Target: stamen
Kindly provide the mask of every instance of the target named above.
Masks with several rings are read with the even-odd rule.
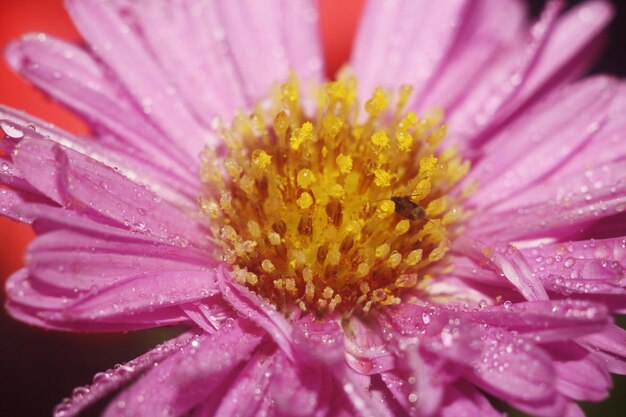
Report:
[[[286,312],[293,306],[316,315],[333,314],[365,314],[373,309],[400,302],[400,298],[427,277],[447,267],[446,254],[464,216],[462,202],[476,186],[470,183],[460,192],[454,187],[467,173],[470,163],[461,159],[454,148],[435,152],[446,133],[442,110],[435,110],[422,118],[404,110],[410,98],[411,86],[401,87],[395,100],[391,94],[378,87],[364,105],[365,118],[359,117],[356,79],[346,74],[318,89],[316,114],[307,114],[302,105],[299,81],[293,73],[277,91],[270,108],[258,106],[251,115],[237,114],[229,128],[221,132],[230,152],[221,159],[208,149],[203,153],[201,179],[207,185],[200,201],[200,209],[211,218],[213,238],[222,247],[224,260],[232,264],[233,278]]]

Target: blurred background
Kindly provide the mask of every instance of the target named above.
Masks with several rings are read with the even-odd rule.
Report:
[[[121,334],[84,335],[45,331],[13,321],[2,308],[0,315],[0,417],[33,417],[50,415],[53,407],[75,387],[89,383],[94,373],[110,368],[115,364],[127,361],[150,349],[170,335],[168,330],[145,331]],[[7,42],[26,32],[43,32],[81,43],[80,37],[63,9],[62,0],[0,0],[0,47],[4,48]],[[330,78],[348,58],[358,20],[363,6],[363,0],[320,0],[321,21],[327,73]],[[52,122],[76,134],[88,134],[88,129],[80,120],[12,73],[3,62],[0,66],[0,103],[25,110],[34,115]],[[28,226],[14,224],[0,217],[0,281],[4,282],[7,277],[22,266],[24,251],[33,234]],[[622,77],[626,76],[626,1],[612,0],[619,12],[609,29],[609,40],[606,51],[593,71],[614,74]],[[589,417],[608,416],[614,417],[626,415],[626,378],[618,377],[611,399],[603,404],[584,404]],[[529,1],[533,13],[537,14],[545,2],[541,0]],[[99,404],[83,415],[95,416],[101,411],[103,404]],[[0,290],[0,302],[4,304],[4,292]]]

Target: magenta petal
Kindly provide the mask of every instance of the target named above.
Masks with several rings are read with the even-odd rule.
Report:
[[[46,293],[40,290],[40,286],[34,287],[27,268],[23,268],[11,275],[6,282],[5,288],[9,302],[13,302],[34,308],[38,308],[42,310],[57,310],[66,306],[70,300],[66,297],[56,296],[55,292]]]
[[[489,244],[476,240],[472,241],[468,239],[458,239],[455,245],[455,251],[480,263],[488,262],[495,271],[501,273],[520,292],[522,296],[528,300],[547,300],[548,296],[541,282],[531,271],[528,263],[519,250],[509,244]]]
[[[314,36],[317,31],[317,15],[309,0],[296,2],[290,1],[274,0],[267,4],[261,4],[253,0],[248,0],[238,4],[227,2],[216,3],[219,16],[221,35],[225,36],[234,64],[241,79],[241,83],[249,100],[256,100],[265,95],[272,84],[284,81],[288,75],[290,66],[302,72],[307,81],[320,77],[322,68],[319,40]],[[295,44],[297,38],[304,42]]]
[[[288,34],[284,39],[286,52],[290,65],[305,82],[318,81],[324,77],[324,67],[321,37],[319,22],[320,18],[316,0],[302,0],[298,1],[282,0],[279,7],[283,12],[282,21],[283,33]]]
[[[75,293],[109,286],[135,275],[140,271],[148,273],[189,270],[203,271],[216,264],[204,253],[163,244],[138,240],[116,238],[112,236],[102,237],[97,235],[80,233],[69,230],[59,230],[37,237],[30,246],[28,252],[29,261],[28,266],[29,270],[39,281],[55,287],[71,290]]]
[[[533,62],[515,94],[503,103],[502,107],[490,122],[491,127],[496,126],[521,110],[525,110],[525,106],[552,90],[556,91],[562,85],[577,78],[590,68],[599,53],[603,40],[603,33],[613,15],[613,7],[606,1],[600,0],[585,2],[567,11],[558,18],[546,39],[544,45],[538,50]],[[490,132],[488,128],[486,134],[480,135],[477,143],[487,140]]]
[[[554,244],[541,248],[525,249],[525,255],[532,266],[533,273],[541,279],[548,290],[552,292],[556,297],[560,296],[564,297],[573,296],[602,302],[613,311],[623,311],[626,305],[626,281],[624,274],[626,263],[626,250],[622,247],[624,238],[615,239],[584,241]]]
[[[563,0],[553,0],[548,2],[538,20],[531,25],[521,34],[514,36],[508,45],[496,53],[482,70],[479,78],[473,80],[472,87],[467,89],[460,102],[452,110],[450,121],[451,129],[449,141],[453,143],[459,143],[463,146],[469,147],[473,144],[474,149],[490,137],[494,121],[500,117],[507,116],[502,111],[507,105],[514,101],[524,83],[525,79],[532,70],[548,40],[558,20],[558,16],[564,5]]]
[[[564,341],[576,337],[587,335],[605,329],[611,321],[606,308],[602,304],[579,300],[560,300],[558,301],[535,301],[531,302],[507,304],[503,306],[491,307],[476,312],[468,311],[459,313],[459,318],[468,319],[480,324],[503,328],[516,332],[521,335],[527,335],[537,342],[544,343],[555,341]]]
[[[609,261],[626,262],[626,238],[621,237],[612,239],[596,239],[580,241],[554,243],[526,249],[521,249],[525,256],[532,259],[532,257],[542,257],[543,260],[552,257],[553,261],[557,261],[557,257],[561,261],[567,260],[568,256],[576,259],[580,258],[604,260]]]
[[[570,80],[578,77],[590,67],[597,56],[602,33],[609,23],[614,13],[612,5],[608,1],[600,0],[585,2],[569,10],[560,17],[548,39],[545,46],[516,97],[513,105],[516,107],[530,97],[543,89],[553,88]]]
[[[558,391],[568,397],[578,401],[602,401],[608,396],[608,392],[611,387],[611,378],[607,369],[602,360],[590,352],[574,342],[563,342],[549,346],[549,351],[552,355],[554,359],[555,368],[557,375],[556,387]]]
[[[415,342],[410,340],[401,340],[399,344],[400,351],[395,353],[403,358],[396,365],[398,369],[394,372],[383,374],[383,379],[395,398],[402,407],[408,410],[414,410],[414,415],[425,416],[431,416],[439,410],[445,391],[445,372],[441,372],[440,363],[430,363],[421,355]]]
[[[516,0],[490,1],[481,0],[469,2],[470,9],[462,22],[454,44],[436,76],[432,78],[423,95],[416,96],[414,105],[418,110],[425,111],[434,108],[444,108],[450,117],[454,117],[455,106],[468,94],[468,85],[481,90],[491,80],[484,75],[493,66],[498,64],[497,60],[510,47],[519,42],[526,27],[527,10],[524,2]]]
[[[214,270],[196,271],[182,271],[172,271],[143,273],[105,289],[89,293],[72,304],[62,312],[62,316],[68,320],[76,320],[109,321],[121,316],[132,316],[140,313],[156,311],[160,308],[173,306],[203,299],[214,294],[218,291]]]
[[[137,106],[150,115],[150,119],[173,140],[181,144],[182,149],[191,160],[196,160],[199,153],[207,143],[206,139],[211,137],[210,132],[202,127],[190,114],[177,90],[172,88],[158,65],[143,46],[134,32],[130,30],[130,22],[125,21],[122,14],[116,8],[113,2],[109,3],[93,0],[81,1],[67,0],[66,5],[67,9],[78,29],[100,58],[109,66],[132,96]],[[141,71],[128,71],[128,67],[141,68]]]
[[[626,154],[626,150],[623,145],[623,138],[622,134],[626,128],[626,121],[623,116],[626,111],[626,84],[621,80],[616,90],[614,98],[609,109],[606,123],[594,137],[592,141],[580,152],[574,156],[554,175],[563,181],[567,181],[569,174],[591,167],[599,167],[623,159]]]
[[[115,134],[119,143],[129,150],[138,150],[149,155],[151,160],[156,161],[163,167],[175,164],[178,169],[193,175],[193,170],[189,169],[189,162],[184,162],[186,154],[183,150],[152,126],[150,121],[106,72],[104,67],[83,49],[53,37],[41,35],[28,35],[9,45],[5,53],[7,60],[14,70],[91,122],[99,130],[104,129]]]
[[[601,187],[587,190],[585,186],[579,187],[577,191],[567,192],[563,195],[551,196],[540,203],[478,217],[468,226],[468,234],[483,236],[494,236],[511,241],[575,235],[588,228],[592,231],[589,225],[609,217],[623,212],[623,208],[626,203],[626,180],[623,176],[625,162],[616,162],[591,171],[591,175],[601,177],[597,183]],[[623,221],[608,222],[613,234],[622,235],[626,230]],[[576,179],[580,179],[583,184],[588,181],[582,181],[585,171],[580,171],[570,184],[575,184]],[[602,175],[598,175],[601,171],[605,171]]]
[[[124,177],[114,170],[76,152],[49,141],[25,139],[18,145],[18,152],[13,159],[23,173],[26,179],[41,192],[65,207],[78,211],[96,212],[116,222],[121,226],[139,233],[180,246],[194,244],[200,247],[206,246],[207,240],[201,226],[187,215],[148,190]],[[42,170],[46,171],[48,175],[41,175]]]
[[[498,329],[485,329],[482,336],[482,356],[473,363],[473,373],[468,377],[480,387],[493,394],[508,401],[511,400],[523,403],[536,403],[551,399],[555,394],[554,366],[549,357],[541,350],[532,344],[509,333]]]
[[[0,213],[4,216],[12,220],[23,223],[32,223],[35,218],[26,208],[32,204],[44,205],[52,203],[49,199],[39,195],[39,193],[33,194],[27,192],[4,188],[0,188]]]
[[[277,361],[276,354],[269,353],[267,349],[258,349],[248,361],[240,372],[235,376],[234,380],[224,396],[220,400],[219,405],[215,411],[211,415],[213,417],[229,417],[233,416],[246,417],[260,416],[267,412],[273,405],[271,400],[268,396],[268,387],[272,382],[274,363]],[[206,410],[204,410],[205,415],[209,415]]]
[[[146,50],[150,51],[155,61],[163,71],[163,76],[174,84],[195,118],[199,123],[207,127],[214,118],[219,116],[229,121],[236,111],[247,107],[236,69],[233,67],[231,54],[224,36],[218,36],[221,30],[215,2],[192,1],[182,3],[162,2],[128,2],[120,12],[124,15],[129,31],[129,35],[137,39]]]
[[[472,198],[474,202],[479,200],[482,207],[488,207],[530,186],[555,170],[580,149],[599,128],[604,121],[614,93],[614,81],[606,77],[586,79],[557,92],[527,112],[518,120],[490,141],[485,150],[487,154],[473,169],[470,177],[480,181],[480,188]]]
[[[234,283],[225,268],[222,265],[217,272],[217,282],[224,298],[238,313],[254,322],[270,334],[276,343],[289,358],[293,358],[293,350],[290,342],[291,338],[291,323],[271,305],[246,288]]]
[[[367,375],[372,375],[385,372],[394,368],[395,356],[387,348],[382,336],[381,328],[372,321],[364,322],[357,318],[353,317],[344,323],[344,331],[345,359],[352,369],[359,373]]]
[[[10,315],[17,319],[35,326],[56,330],[86,332],[101,332],[126,331],[178,324],[189,320],[188,316],[183,313],[180,308],[165,306],[155,311],[123,317],[116,317],[111,321],[103,320],[96,322],[91,320],[81,321],[69,321],[62,311],[71,301],[74,294],[70,292],[62,293],[50,293],[48,288],[32,287],[33,280],[24,269],[16,273],[7,283],[7,292],[11,295],[5,306]]]
[[[503,417],[505,414],[496,411],[484,395],[468,384],[458,384],[448,389],[446,398],[440,412],[440,417]]]
[[[329,319],[318,321],[309,315],[296,322],[293,329],[292,341],[297,360],[309,366],[322,366],[335,378],[357,413],[365,417],[384,416],[390,416],[391,412],[386,403],[374,398],[367,391],[367,387],[370,377],[355,373],[345,362],[343,341],[344,335],[336,321]]]
[[[273,369],[272,380],[267,394],[274,407],[274,412],[277,417],[284,416],[297,416],[306,417],[311,416],[320,417],[327,416],[333,381],[331,374],[326,370],[291,362],[288,358],[278,353]]]
[[[322,320],[318,320],[308,315],[299,320],[295,321],[292,329],[291,342],[299,360],[313,366],[317,363],[326,364],[332,371],[336,371],[342,375],[347,368],[347,364],[343,363],[344,359],[344,334],[340,326],[335,320],[328,318]]]
[[[471,6],[471,2],[464,0],[456,0],[444,2],[414,1],[401,0],[396,2],[369,2],[366,7],[362,24],[357,35],[352,60],[355,73],[359,78],[359,97],[363,100],[368,99],[375,87],[396,88],[403,84],[411,84],[414,88],[415,94],[419,95],[436,72],[453,44],[462,21]]]
[[[153,417],[167,412],[169,416],[174,417],[185,415],[198,404],[207,399],[216,388],[243,362],[248,360],[261,339],[256,330],[245,324],[234,321],[221,326],[220,331],[213,335],[204,334],[163,361],[128,389],[124,391],[113,401],[104,414],[107,417],[137,417],[141,416]]]
[[[563,417],[586,417],[586,415],[582,409],[575,403],[568,403],[568,404],[565,411],[563,415]]]
[[[189,169],[189,164],[182,165],[173,161],[170,154],[164,159],[149,155],[143,149],[139,150],[128,144],[115,139],[107,141],[103,140],[104,136],[90,139],[80,138],[59,129],[43,121],[14,109],[0,105],[0,117],[3,119],[0,124],[4,125],[8,123],[13,127],[17,127],[24,133],[24,137],[28,137],[51,140],[64,146],[75,150],[109,166],[116,167],[121,173],[130,178],[157,191],[164,198],[177,203],[195,206],[199,184],[199,179],[193,168]],[[156,137],[161,135],[154,132],[145,132]],[[161,143],[159,149],[170,148]],[[15,148],[12,146],[7,152],[11,152]],[[138,139],[130,138],[135,144]],[[12,142],[6,141],[1,141],[6,144]],[[145,123],[138,123],[145,127]],[[14,140],[15,145],[19,142]]]
[[[592,351],[598,357],[604,361],[609,371],[616,374],[626,375],[626,330],[614,325],[610,325],[604,331],[578,338],[577,341]]]
[[[103,372],[98,373],[94,376],[93,381],[90,385],[76,388],[70,397],[64,399],[60,404],[55,407],[53,414],[54,417],[72,417],[77,415],[83,410],[93,404],[97,401],[126,383],[137,378],[150,367],[156,363],[164,360],[190,343],[195,338],[192,332],[186,332],[179,336],[163,343],[146,353],[130,361]]]
[[[223,299],[220,294],[203,299],[200,303],[197,301],[181,305],[180,307],[190,319],[207,333],[214,333],[221,325],[226,320],[235,318],[235,313],[229,307]]]
[[[530,401],[508,400],[509,404],[516,408],[525,412],[533,416],[542,417],[560,417],[564,416],[572,402],[559,393],[542,401]]]

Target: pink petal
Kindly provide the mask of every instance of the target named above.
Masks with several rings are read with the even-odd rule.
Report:
[[[388,416],[392,415],[387,403],[375,398],[366,391],[370,378],[354,372],[346,363],[344,357],[344,335],[336,321],[332,319],[328,319],[319,321],[309,315],[294,323],[292,337],[292,343],[298,361],[313,367],[321,367],[332,374],[357,413],[365,417]]]
[[[522,30],[526,30],[525,23],[527,11],[525,2],[517,0],[480,0],[469,3],[470,9],[463,20],[454,44],[436,77],[430,80],[429,84],[422,95],[416,96],[412,106],[423,112],[433,108],[443,108],[449,113],[454,111],[454,107],[467,93],[468,85],[474,86],[479,82],[483,82],[483,75],[503,51],[515,44],[521,36]]]
[[[503,417],[505,414],[496,411],[484,395],[468,384],[457,384],[447,389],[448,393],[441,409],[440,417],[474,417],[478,416],[485,417]]]
[[[42,193],[68,209],[85,213],[96,213],[114,221],[120,226],[154,239],[165,241],[180,246],[193,245],[203,247],[207,245],[206,233],[196,221],[142,186],[134,183],[112,169],[76,152],[49,141],[25,139],[20,142],[13,158],[16,165],[23,173],[26,179]],[[47,175],[41,175],[42,170],[47,172]]]
[[[473,363],[473,371],[468,377],[481,388],[492,394],[504,399],[509,402],[514,401],[522,403],[536,403],[549,400],[555,396],[553,363],[545,353],[532,344],[509,333],[495,328],[484,330],[481,340],[482,346],[482,356]]]
[[[322,70],[321,49],[318,32],[318,17],[312,0],[275,0],[262,4],[253,0],[247,0],[238,4],[230,2],[221,2],[217,4],[221,33],[225,38],[232,58],[249,100],[258,100],[267,95],[270,85],[285,80],[291,67],[307,82],[321,78]]]
[[[97,55],[110,67],[133,98],[137,106],[150,115],[150,119],[173,140],[179,143],[187,156],[195,160],[204,146],[209,143],[210,133],[191,116],[179,92],[168,83],[166,76],[135,34],[112,3],[95,0],[80,1],[68,0],[66,4],[67,9],[78,29]],[[141,71],[128,71],[128,68],[141,68]]]
[[[271,401],[268,397],[268,387],[273,382],[272,380],[275,363],[277,359],[276,355],[268,349],[259,349],[255,353],[248,361],[242,370],[238,373],[233,382],[221,400],[217,409],[210,415],[213,417],[229,417],[233,416],[246,417],[260,416],[268,412],[269,407],[273,406]]]
[[[28,192],[21,191],[5,188],[0,188],[0,214],[14,221],[31,224],[35,218],[32,214],[29,214],[25,208],[33,204],[44,205],[52,203],[50,200],[37,194],[32,194]]]
[[[501,272],[505,278],[509,280],[527,300],[547,300],[548,296],[540,280],[530,272],[530,268],[526,260],[520,252],[514,246],[503,244],[489,244],[483,243],[477,240],[471,241],[467,239],[459,239],[455,245],[455,250],[479,263],[486,263],[497,272]]]
[[[104,318],[96,324],[91,320],[82,321],[70,320],[63,314],[63,309],[71,303],[77,294],[67,292],[51,291],[50,287],[39,285],[31,285],[35,282],[28,274],[27,270],[23,269],[14,274],[7,282],[7,292],[9,296],[6,305],[7,312],[15,318],[29,324],[49,329],[85,332],[100,332],[127,331],[181,323],[189,320],[187,316],[177,307],[164,306],[156,311],[124,317],[117,317],[110,321]]]
[[[610,221],[611,216],[621,216],[626,206],[626,179],[623,175],[626,162],[621,161],[594,169],[586,170],[570,176],[571,183],[566,183],[562,193],[544,195],[543,201],[533,204],[531,200],[528,205],[475,217],[468,225],[468,233],[480,236],[498,236],[499,239],[512,241],[553,237],[574,237],[587,227],[604,220]],[[622,235],[625,230],[624,223],[618,221],[613,224],[612,232],[606,237]],[[587,187],[591,177],[597,180],[592,187]],[[536,194],[542,192],[539,187]]]
[[[414,94],[419,95],[436,71],[453,43],[462,21],[467,14],[470,2],[463,0],[457,0],[445,2],[415,1],[400,0],[393,2],[369,2],[366,7],[363,19],[356,38],[352,60],[352,64],[360,84],[359,95],[362,100],[368,99],[375,87],[396,88],[403,84],[411,84],[414,88]]]
[[[274,406],[274,412],[276,416],[299,416],[306,417],[311,416],[322,417],[327,415],[330,400],[332,395],[332,386],[333,382],[331,374],[326,370],[315,367],[308,367],[301,364],[291,362],[284,354],[279,353],[272,369],[272,381],[268,388],[267,396]]]
[[[123,15],[127,21],[129,33],[147,50],[151,53],[151,57],[162,70],[164,79],[170,80],[176,87],[198,123],[208,128],[212,120],[218,116],[230,120],[236,111],[247,107],[236,69],[232,62],[232,57],[222,31],[215,3],[190,0],[179,3],[161,1],[155,2],[116,1],[121,6],[117,12]]]
[[[239,83],[243,88],[243,93],[249,104],[265,96],[273,84],[285,80],[291,67],[307,82],[321,77],[322,69],[316,11],[309,0],[293,2],[289,1],[276,0],[268,4],[261,5],[253,1],[248,1],[236,6],[230,2],[217,3],[203,9],[209,20],[214,22],[210,27],[212,32],[207,34],[206,28],[203,34],[210,39],[223,50],[227,51],[228,60],[232,61],[235,72],[240,78]]]
[[[202,335],[159,364],[133,385],[121,393],[109,406],[103,415],[107,417],[142,416],[151,417],[165,413],[172,417],[185,415],[198,404],[207,399],[220,384],[234,372],[241,363],[247,361],[261,340],[256,331],[245,324],[234,321],[223,325],[215,335]]]
[[[507,400],[510,405],[531,415],[539,417],[560,417],[565,416],[568,411],[569,413],[572,402],[562,395],[557,393],[557,394],[545,400],[539,401],[533,401]]]
[[[283,31],[284,46],[291,66],[295,71],[305,82],[318,81],[323,78],[324,70],[322,56],[322,49],[319,18],[316,0],[302,0],[296,1],[282,0],[278,8],[282,10],[282,22],[279,26]]]
[[[502,49],[501,53],[497,54],[481,74],[481,78],[473,81],[471,88],[463,95],[462,101],[454,107],[448,121],[451,129],[448,141],[452,143],[457,143],[461,142],[461,146],[467,146],[481,138],[481,132],[485,131],[498,116],[500,111],[505,104],[513,100],[523,84],[525,77],[529,74],[548,40],[557,22],[558,16],[563,7],[563,1],[558,0],[548,2],[538,21],[533,24],[522,36],[515,36],[507,47]],[[466,149],[470,152],[474,149]]]
[[[625,254],[623,238],[615,239],[585,241],[555,244],[540,248],[527,249],[525,255],[533,269],[533,273],[540,278],[548,290],[556,296],[568,297],[577,296],[581,298],[600,301],[614,311],[622,311],[626,303],[626,280],[624,276]]]
[[[568,403],[564,414],[564,417],[586,417],[586,415],[582,409],[575,403]]]
[[[608,328],[601,332],[581,337],[577,339],[581,344],[591,350],[594,354],[605,362],[609,371],[616,374],[626,375],[626,330],[611,324]]]
[[[244,287],[234,283],[225,268],[222,265],[218,270],[217,281],[224,299],[240,314],[254,322],[268,333],[288,357],[293,359],[293,350],[290,342],[291,338],[291,323],[271,305],[257,296],[256,294]]]
[[[81,115],[98,129],[105,129],[115,134],[119,143],[127,148],[141,151],[148,154],[164,168],[176,163],[179,170],[187,170],[187,174],[193,174],[194,170],[188,170],[190,163],[184,161],[187,153],[157,130],[146,116],[106,72],[104,67],[82,48],[43,34],[24,36],[22,40],[11,43],[5,51],[6,58],[13,69],[38,87]]]
[[[82,321],[114,321],[117,317],[132,316],[143,313],[158,312],[159,309],[201,300],[218,292],[214,270],[197,271],[191,270],[180,270],[177,271],[140,272],[126,280],[112,286],[90,292],[83,296],[63,310],[59,315],[51,315],[50,318],[55,320]]]
[[[584,336],[604,329],[610,322],[610,317],[604,305],[587,301],[566,299],[553,301],[537,301],[518,303],[507,303],[502,306],[488,307],[479,311],[460,311],[457,316],[462,320],[470,320],[477,323],[507,329],[521,335],[528,335],[535,341],[539,343],[568,340],[574,337]]]
[[[556,388],[560,392],[568,397],[578,401],[602,401],[608,396],[608,392],[611,387],[611,379],[610,375],[601,359],[600,359],[585,349],[573,342],[561,343],[550,346],[550,351],[555,359],[554,363],[557,376]]]
[[[578,77],[588,70],[597,57],[601,48],[603,32],[613,16],[613,8],[610,3],[602,0],[586,2],[575,7],[560,16],[545,41],[545,45],[537,51],[537,55],[515,94],[503,103],[497,114],[490,121],[490,127],[498,126],[513,114],[523,111],[527,104],[566,83]],[[489,128],[473,141],[475,145],[487,139],[490,133]]]
[[[361,374],[372,375],[388,371],[394,368],[395,357],[386,347],[386,342],[383,340],[381,328],[373,321],[364,322],[357,317],[352,317],[344,323],[344,332],[345,336],[344,341],[346,353],[346,360],[353,370]]]
[[[471,172],[470,179],[480,180],[480,187],[476,194],[472,196],[471,201],[483,209],[524,190],[549,175],[580,149],[599,128],[604,121],[614,93],[614,84],[609,78],[591,78],[573,85],[554,94],[528,112],[491,141],[484,151],[488,153]]]
[[[397,363],[397,370],[383,374],[383,380],[398,402],[404,409],[411,410],[413,415],[426,416],[431,416],[438,411],[442,403],[445,390],[444,374],[439,363],[428,363],[426,359],[421,356],[414,341],[404,340],[399,343],[400,351],[395,352],[402,360]]]
[[[163,343],[146,353],[124,364],[117,366],[113,369],[98,373],[94,376],[93,381],[90,385],[76,388],[71,397],[66,398],[54,408],[53,417],[72,417],[77,415],[86,408],[121,386],[137,378],[150,367],[156,363],[164,360],[189,344],[196,337],[190,332],[186,332],[179,336]]]
[[[606,122],[583,150],[575,155],[568,161],[564,165],[555,175],[559,177],[561,181],[568,181],[569,175],[585,169],[600,167],[604,165],[618,161],[626,156],[626,149],[623,144],[623,133],[626,128],[626,121],[623,116],[626,112],[626,83],[621,81],[615,90],[615,94],[612,102],[609,108]]]
[[[177,203],[195,207],[197,203],[199,176],[194,172],[172,166],[173,162],[169,156],[167,160],[155,164],[156,158],[152,154],[150,159],[146,159],[145,152],[140,152],[135,148],[117,140],[107,142],[96,139],[88,140],[74,136],[38,119],[14,109],[0,106],[0,125],[19,129],[20,137],[29,137],[50,140],[89,156],[109,166],[115,167],[126,176],[156,191],[164,198]],[[10,148],[6,149],[7,153],[11,152],[19,141],[14,139],[11,141],[2,141],[3,144],[12,144]]]
[[[235,318],[235,314],[229,307],[220,295],[216,295],[204,299],[199,302],[193,302],[181,305],[181,308],[192,321],[206,332],[211,334],[218,330],[222,323],[229,319]]]
[[[187,270],[204,271],[215,263],[204,253],[156,243],[129,239],[116,239],[111,236],[105,238],[95,235],[79,233],[69,230],[60,230],[39,236],[31,245],[28,252],[28,269],[38,281],[60,288],[68,289],[75,293],[112,286],[140,272],[150,273]]]

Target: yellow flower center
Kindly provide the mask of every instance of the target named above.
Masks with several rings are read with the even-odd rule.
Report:
[[[222,259],[231,264],[234,278],[284,311],[294,306],[316,315],[365,313],[378,306],[398,303],[405,293],[448,265],[444,257],[455,234],[459,233],[463,192],[455,192],[455,186],[469,169],[469,163],[461,159],[454,149],[435,150],[447,131],[440,110],[421,118],[404,110],[412,89],[405,85],[395,96],[378,88],[365,104],[365,114],[360,115],[356,92],[356,78],[346,75],[317,89],[317,103],[302,102],[298,79],[293,75],[276,91],[270,106],[258,107],[251,115],[237,114],[230,127],[220,132],[229,149],[227,155],[218,158],[211,149],[204,153],[202,177],[205,187],[200,207],[211,219],[213,240],[220,246]]]

